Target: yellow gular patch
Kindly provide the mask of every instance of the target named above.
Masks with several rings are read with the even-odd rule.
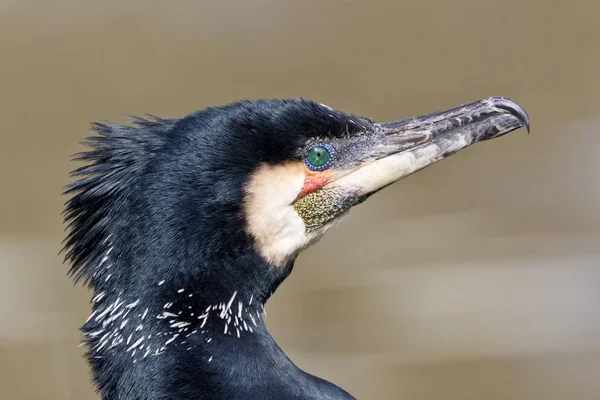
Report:
[[[292,204],[305,188],[306,168],[304,164],[298,161],[279,165],[262,165],[251,176],[245,188],[244,209],[249,232],[255,240],[255,244],[262,257],[273,265],[282,266],[295,259],[299,252],[313,243],[325,233],[326,228],[306,234],[304,222],[297,213]]]

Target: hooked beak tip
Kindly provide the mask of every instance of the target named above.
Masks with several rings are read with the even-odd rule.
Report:
[[[529,118],[527,113],[519,104],[512,100],[504,97],[492,97],[490,99],[495,107],[499,109],[504,110],[508,112],[518,119],[521,123],[526,129],[529,135],[530,131],[530,123]]]

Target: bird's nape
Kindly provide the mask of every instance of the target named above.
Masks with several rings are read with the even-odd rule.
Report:
[[[530,124],[526,113],[518,104],[505,98],[493,97],[440,112],[382,124],[303,99],[246,101],[201,110],[180,119],[136,119],[132,126],[104,123],[94,125],[95,135],[86,141],[92,149],[78,156],[86,164],[73,173],[79,179],[68,186],[65,217],[70,229],[64,246],[74,279],[84,279],[94,291],[92,314],[83,327],[94,380],[103,399],[149,400],[180,399],[353,399],[350,395],[334,385],[299,370],[270,337],[262,318],[265,303],[291,271],[298,253],[315,242],[355,206],[383,188],[474,143],[498,137]]]

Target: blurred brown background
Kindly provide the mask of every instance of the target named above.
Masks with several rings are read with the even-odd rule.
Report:
[[[499,140],[480,144],[390,187],[353,211],[347,221],[299,258],[294,272],[268,305],[268,322],[276,339],[302,368],[329,379],[362,399],[394,399],[579,400],[600,398],[600,112],[600,4],[596,1],[392,1],[160,1],[0,0],[0,263],[0,399],[94,399],[76,330],[88,316],[89,294],[79,286],[74,289],[57,254],[63,235],[61,186],[68,182],[69,159],[92,121],[101,118],[124,122],[124,115],[150,113],[162,116],[181,116],[196,109],[245,98],[302,96],[382,121],[439,110],[490,95],[514,97],[530,112],[532,135],[520,131]]]

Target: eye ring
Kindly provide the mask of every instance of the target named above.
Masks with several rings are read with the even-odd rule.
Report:
[[[334,148],[330,145],[326,143],[315,143],[308,148],[305,154],[304,158],[304,162],[307,168],[314,171],[322,171],[330,167],[330,166],[335,159],[335,152]]]

